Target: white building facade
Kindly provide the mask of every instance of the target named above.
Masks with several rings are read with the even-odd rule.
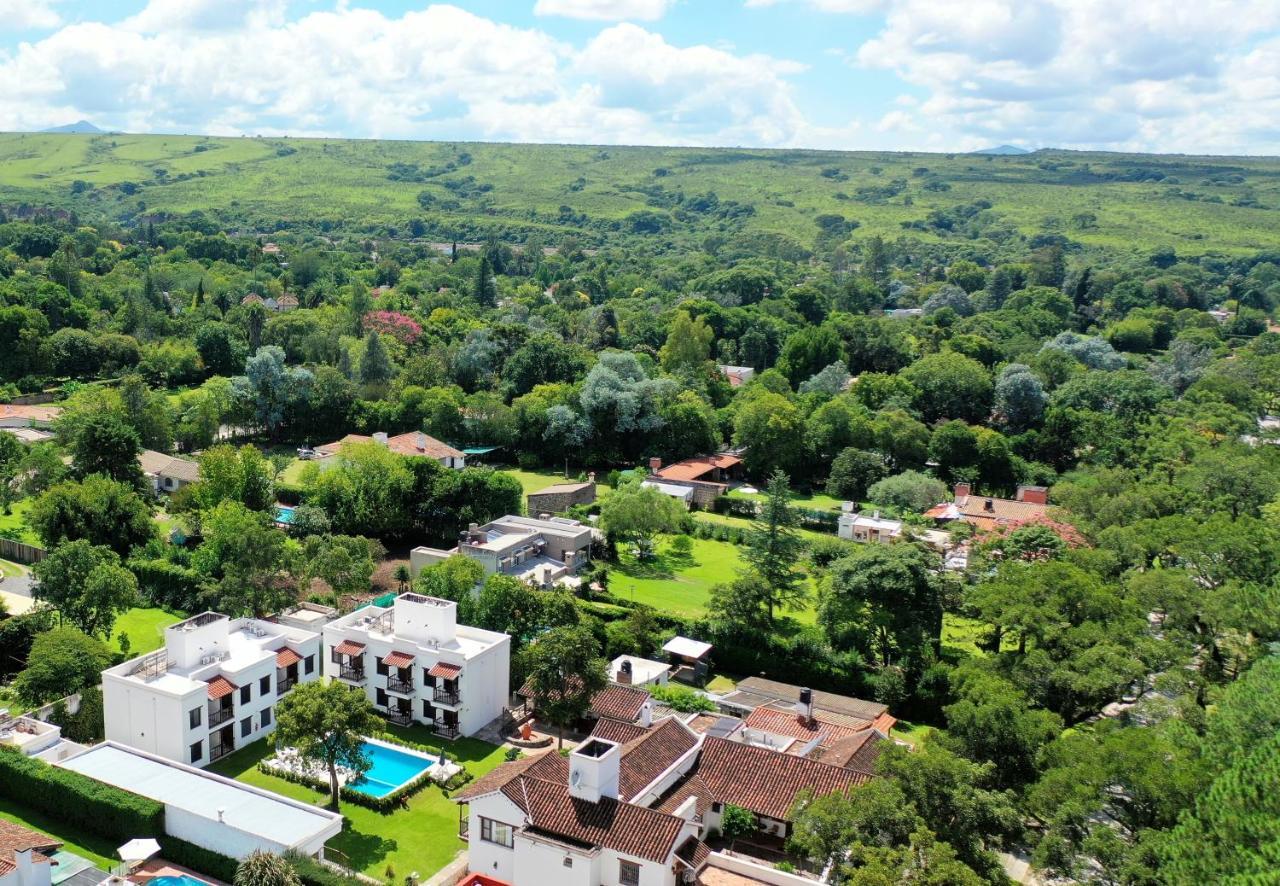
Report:
[[[509,702],[510,636],[457,623],[456,602],[408,592],[397,597],[390,607],[369,606],[324,625],[325,675],[364,690],[379,712],[396,724],[423,723],[445,739],[472,735],[500,716]]]
[[[311,631],[250,618],[235,619],[208,611],[166,628],[164,648],[105,670],[102,675],[106,739],[191,766],[201,767],[274,731],[276,703],[296,685],[321,678],[321,635]]]

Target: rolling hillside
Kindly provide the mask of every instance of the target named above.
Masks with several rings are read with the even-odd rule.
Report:
[[[711,234],[769,232],[811,249],[823,214],[856,223],[854,238],[875,234],[897,238],[908,225],[915,237],[956,241],[1058,234],[1088,247],[1171,246],[1181,254],[1238,253],[1280,247],[1280,158],[1223,158],[1047,152],[1011,156],[439,143],[78,134],[0,134],[0,205],[36,204],[73,209],[85,217],[134,221],[141,215],[205,212],[219,223],[264,233],[299,224],[381,235],[407,229],[439,237],[475,238],[495,230],[517,239],[535,231],[553,239],[571,233],[592,244],[630,235],[699,241]]]

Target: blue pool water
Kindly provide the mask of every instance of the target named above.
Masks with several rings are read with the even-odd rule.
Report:
[[[153,878],[147,882],[148,886],[209,886],[204,881],[185,875],[177,876],[162,876]]]
[[[365,742],[363,747],[366,754],[373,764],[359,783],[350,785],[352,789],[373,797],[384,797],[406,782],[411,780],[434,765],[434,761],[422,756],[406,752],[379,744]]]
[[[295,508],[289,506],[277,505],[275,513],[275,518],[276,522],[287,525],[293,523],[295,511]]]

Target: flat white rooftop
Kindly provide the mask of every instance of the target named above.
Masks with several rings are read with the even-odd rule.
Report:
[[[337,833],[341,828],[342,816],[305,804],[107,741],[56,765],[201,817],[216,825],[220,823],[285,847],[301,846]]]
[[[423,650],[428,647],[396,633],[394,605],[390,607],[368,605],[331,622],[325,627],[333,631],[341,630],[391,642],[414,645]],[[468,659],[477,656],[506,639],[508,635],[458,623],[452,641],[443,641],[429,647],[433,650],[443,650],[457,653]]]

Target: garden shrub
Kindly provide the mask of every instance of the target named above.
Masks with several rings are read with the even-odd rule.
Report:
[[[164,859],[227,883],[233,882],[238,863],[235,859],[169,835],[157,836],[161,849],[161,854]]]

